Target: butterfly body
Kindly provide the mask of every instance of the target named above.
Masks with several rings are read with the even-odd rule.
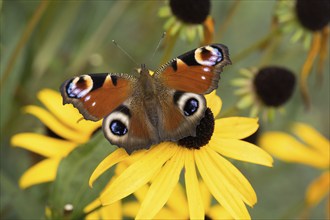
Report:
[[[190,51],[174,59],[162,66],[152,74],[143,64],[137,71],[137,78],[132,75],[115,73],[103,74],[87,74],[70,79],[63,83],[60,89],[65,103],[71,103],[78,109],[85,119],[97,121],[103,118],[103,131],[106,137],[111,143],[125,148],[128,153],[141,148],[148,148],[152,145],[164,141],[176,141],[184,137],[196,135],[196,128],[203,116],[206,109],[206,101],[203,95],[211,92],[217,87],[222,67],[230,63],[228,51],[224,45],[214,44]]]

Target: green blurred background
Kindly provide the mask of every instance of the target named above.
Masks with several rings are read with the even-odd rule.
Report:
[[[43,218],[50,188],[50,184],[37,185],[24,190],[19,189],[17,181],[23,172],[41,158],[27,151],[10,147],[10,137],[14,134],[22,132],[42,132],[42,125],[35,117],[22,114],[22,107],[31,104],[41,105],[36,98],[36,93],[43,88],[49,88],[57,90],[63,81],[74,75],[93,72],[131,72],[136,66],[119,50],[111,42],[114,38],[132,56],[139,62],[146,62],[149,68],[156,69],[167,45],[162,45],[152,61],[149,60],[163,31],[165,19],[158,17],[158,10],[166,1],[54,1],[50,2],[34,28],[28,26],[40,6],[40,1],[28,0],[9,0],[0,2],[1,12],[1,93],[1,214],[0,219],[38,219]],[[258,196],[258,202],[250,212],[253,219],[299,218],[306,188],[311,181],[319,175],[320,171],[303,165],[287,164],[276,160],[273,168],[233,162],[251,182]],[[275,2],[271,0],[248,0],[240,2],[227,28],[221,33],[217,32],[236,1],[227,0],[212,1],[211,15],[214,17],[216,30],[214,42],[223,43],[229,47],[231,56],[234,57],[269,33]],[[329,61],[327,61],[324,71],[325,75],[321,87],[316,85],[314,69],[309,84],[312,100],[312,109],[307,112],[303,107],[297,87],[292,98],[286,106],[287,114],[283,116],[278,115],[276,122],[262,125],[264,130],[286,129],[289,122],[296,121],[310,123],[329,139]],[[222,98],[224,111],[232,107],[238,99],[233,93],[234,89],[230,84],[231,80],[239,76],[238,70],[245,67],[258,66],[263,57],[262,53],[255,51],[227,68],[222,76],[218,93]],[[280,43],[266,63],[268,65],[279,65],[289,68],[298,75],[307,53],[300,44],[292,44],[287,35]],[[197,41],[188,43],[179,39],[172,53],[173,58],[200,45]],[[312,218],[325,218],[325,201],[312,211]],[[247,115],[246,111],[239,115]]]

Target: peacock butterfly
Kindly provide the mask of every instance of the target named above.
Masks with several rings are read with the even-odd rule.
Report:
[[[160,67],[152,74],[143,63],[137,71],[136,76],[122,73],[86,74],[69,79],[62,84],[60,89],[64,104],[72,103],[87,120],[97,121],[103,119],[103,132],[109,142],[123,148],[129,153],[142,148],[148,149],[151,145],[166,141],[177,141],[185,137],[196,135],[196,128],[202,118],[207,107],[204,95],[209,93],[218,87],[218,83],[223,67],[231,63],[227,46],[220,44],[213,44],[197,48],[175,58]]]

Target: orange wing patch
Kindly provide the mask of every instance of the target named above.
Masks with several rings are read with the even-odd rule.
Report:
[[[184,54],[164,65],[158,70],[157,69],[155,78],[160,78],[163,83],[167,86],[173,89],[181,91],[197,93],[198,94],[205,94],[209,93],[218,87],[218,82],[220,78],[220,73],[225,65],[231,64],[227,47],[223,45],[219,44],[214,44],[195,49]]]
[[[65,82],[61,87],[61,92],[64,99],[64,104],[69,103],[73,104],[79,111],[83,115],[85,119],[96,121],[102,119],[110,113],[128,98],[132,92],[132,81],[128,78],[123,77],[115,75],[105,74],[91,74],[89,75],[85,75],[71,79]]]
[[[214,67],[202,66],[189,66],[187,65],[179,59],[173,62],[177,62],[177,69],[176,71],[170,66],[166,68],[162,74],[162,78],[165,84],[174,89],[181,91],[191,92],[199,94],[204,94],[209,88],[214,80],[215,75],[213,72]]]

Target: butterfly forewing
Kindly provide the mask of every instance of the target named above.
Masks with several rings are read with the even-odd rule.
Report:
[[[227,47],[221,44],[214,44],[212,45],[204,46],[188,52],[174,59],[157,70],[154,76],[159,79],[168,87],[181,91],[191,92],[199,94],[205,94],[209,93],[218,87],[218,83],[220,78],[220,73],[225,65],[231,64]]]
[[[63,83],[60,89],[63,99],[64,104],[70,103],[74,105],[84,117],[86,119],[95,121],[99,120],[103,118],[111,112],[128,98],[132,93],[132,81],[129,75],[117,74],[108,74],[92,74],[84,75],[72,78]]]

